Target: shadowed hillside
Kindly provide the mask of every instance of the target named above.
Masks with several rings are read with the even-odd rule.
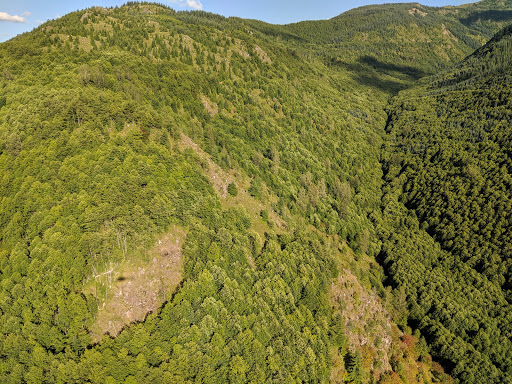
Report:
[[[383,248],[383,256],[393,283],[405,289],[408,295],[412,322],[429,336],[434,355],[442,358],[455,376],[468,383],[492,382],[501,383],[511,381],[511,301],[512,275],[510,254],[511,232],[509,220],[511,206],[510,185],[510,138],[511,94],[510,77],[512,29],[508,26],[476,52],[448,71],[429,79],[424,86],[401,94],[389,109],[388,139],[385,166],[385,178],[388,182],[384,199],[388,217],[400,234],[392,234]]]

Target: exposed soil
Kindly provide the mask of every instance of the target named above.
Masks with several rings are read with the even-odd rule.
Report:
[[[105,298],[99,300],[99,306],[91,332],[94,341],[98,341],[106,333],[116,337],[123,328],[131,323],[144,320],[148,313],[156,311],[170,296],[182,279],[182,257],[181,248],[186,235],[181,229],[174,228],[173,231],[160,237],[157,242],[147,253],[145,261],[127,261],[122,265],[115,267],[95,276],[95,282],[88,293],[96,295],[100,287],[106,288]]]
[[[362,356],[366,356],[365,362],[373,361],[370,366],[365,368],[372,371],[374,378],[378,379],[382,373],[392,370],[389,361],[393,338],[393,331],[389,314],[383,307],[377,294],[369,292],[361,284],[355,276],[349,270],[345,269],[332,284],[329,291],[331,304],[341,314],[345,321],[345,333],[347,338],[349,349],[353,351],[357,350],[364,351]]]
[[[208,112],[210,116],[214,117],[213,116],[218,113],[218,108],[217,104],[208,99],[206,96],[202,95],[201,96],[200,95],[201,99],[203,105]]]
[[[257,45],[255,45],[254,49],[256,53],[262,62],[270,64],[272,64],[272,61],[268,55],[262,48]]]
[[[418,14],[424,17],[428,14],[427,13],[422,11],[417,8],[413,8],[408,11],[410,15]]]

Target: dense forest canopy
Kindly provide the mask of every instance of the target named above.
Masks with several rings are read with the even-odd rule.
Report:
[[[394,282],[409,291],[413,319],[432,339],[434,351],[452,364],[456,373],[466,382],[509,382],[512,378],[511,308],[512,290],[512,262],[510,258],[511,230],[509,219],[511,207],[511,180],[510,135],[511,97],[510,78],[512,27],[506,27],[485,45],[452,69],[429,79],[424,86],[401,94],[389,109],[388,139],[385,166],[385,177],[390,183],[386,197],[409,208],[407,222],[399,224],[402,236],[393,238],[384,248],[384,256]],[[422,247],[418,246],[418,238],[425,238]],[[446,339],[453,340],[450,348],[446,348]]]
[[[449,382],[511,382],[511,269],[509,254],[509,96],[510,28],[491,36],[512,20],[512,3],[487,1],[458,7],[432,8],[412,3],[357,8],[329,20],[280,26],[200,12],[178,12],[159,4],[131,2],[116,8],[97,7],[74,12],[0,45],[0,381],[8,383],[265,382],[414,383]],[[427,75],[421,86],[393,95]]]

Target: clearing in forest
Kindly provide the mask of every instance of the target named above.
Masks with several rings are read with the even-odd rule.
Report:
[[[174,226],[168,233],[160,236],[153,247],[148,251],[144,257],[138,260],[131,259],[117,265],[112,266],[107,271],[93,277],[92,282],[87,285],[84,293],[94,295],[98,300],[98,310],[91,331],[91,335],[94,342],[99,341],[103,335],[107,333],[116,337],[123,328],[131,323],[144,320],[149,313],[154,312],[168,299],[182,280],[183,265],[182,248],[186,235],[183,230]],[[104,294],[102,288],[106,289]]]

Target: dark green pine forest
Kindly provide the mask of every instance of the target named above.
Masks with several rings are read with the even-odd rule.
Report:
[[[498,33],[485,45],[452,69],[428,79],[422,86],[401,94],[390,106],[383,166],[385,179],[389,184],[384,191],[384,218],[388,218],[394,233],[387,234],[382,256],[392,282],[404,287],[410,300],[410,320],[432,340],[432,352],[444,359],[463,382],[509,382],[512,374],[512,277],[510,209],[511,205],[511,135],[510,128],[512,93],[510,82],[512,31],[510,25]]]
[[[361,7],[327,20],[278,25],[202,12],[177,12],[162,4],[131,2],[116,8],[97,7],[74,12],[0,44],[0,383],[9,383],[411,383],[512,383],[512,193],[512,86],[512,1],[486,1],[461,6],[437,8],[410,3]]]

